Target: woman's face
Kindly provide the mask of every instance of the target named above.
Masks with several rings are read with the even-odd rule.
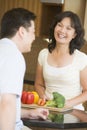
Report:
[[[57,43],[64,44],[69,44],[72,39],[75,38],[76,35],[75,30],[72,26],[71,28],[71,22],[70,18],[66,17],[67,18],[62,19],[62,21],[58,22],[56,26],[55,27],[54,32],[54,36],[56,40]]]

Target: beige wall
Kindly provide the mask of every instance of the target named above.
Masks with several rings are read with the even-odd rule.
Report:
[[[84,22],[85,8],[85,6],[86,0],[65,0],[64,7],[64,12],[66,10],[70,10],[78,14],[83,24]]]
[[[85,38],[87,41],[87,0],[86,0],[86,4],[85,13],[84,24],[85,34]]]

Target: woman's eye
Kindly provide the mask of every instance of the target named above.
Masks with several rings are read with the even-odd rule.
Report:
[[[67,30],[71,30],[71,28],[67,28]]]
[[[57,26],[61,27],[63,26],[59,23],[58,22]]]
[[[71,30],[72,28],[71,27],[67,27],[67,30]]]

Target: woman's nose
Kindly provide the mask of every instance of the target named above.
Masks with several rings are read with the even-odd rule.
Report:
[[[65,27],[61,27],[60,31],[61,29],[61,32],[65,32],[66,30],[66,28]]]

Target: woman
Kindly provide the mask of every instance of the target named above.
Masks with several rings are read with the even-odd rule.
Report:
[[[51,27],[50,32],[49,40],[50,42],[48,46],[48,49],[44,49],[39,53],[37,69],[36,74],[35,86],[36,90],[40,96],[42,98],[46,100],[52,99],[52,92],[56,91],[57,92],[61,93],[65,98],[66,100],[65,107],[74,107],[75,105],[75,108],[83,109],[82,103],[86,101],[87,99],[87,58],[86,54],[83,53],[79,51],[79,50],[85,42],[84,37],[84,30],[82,27],[79,17],[74,13],[70,11],[65,11],[56,16]]]

